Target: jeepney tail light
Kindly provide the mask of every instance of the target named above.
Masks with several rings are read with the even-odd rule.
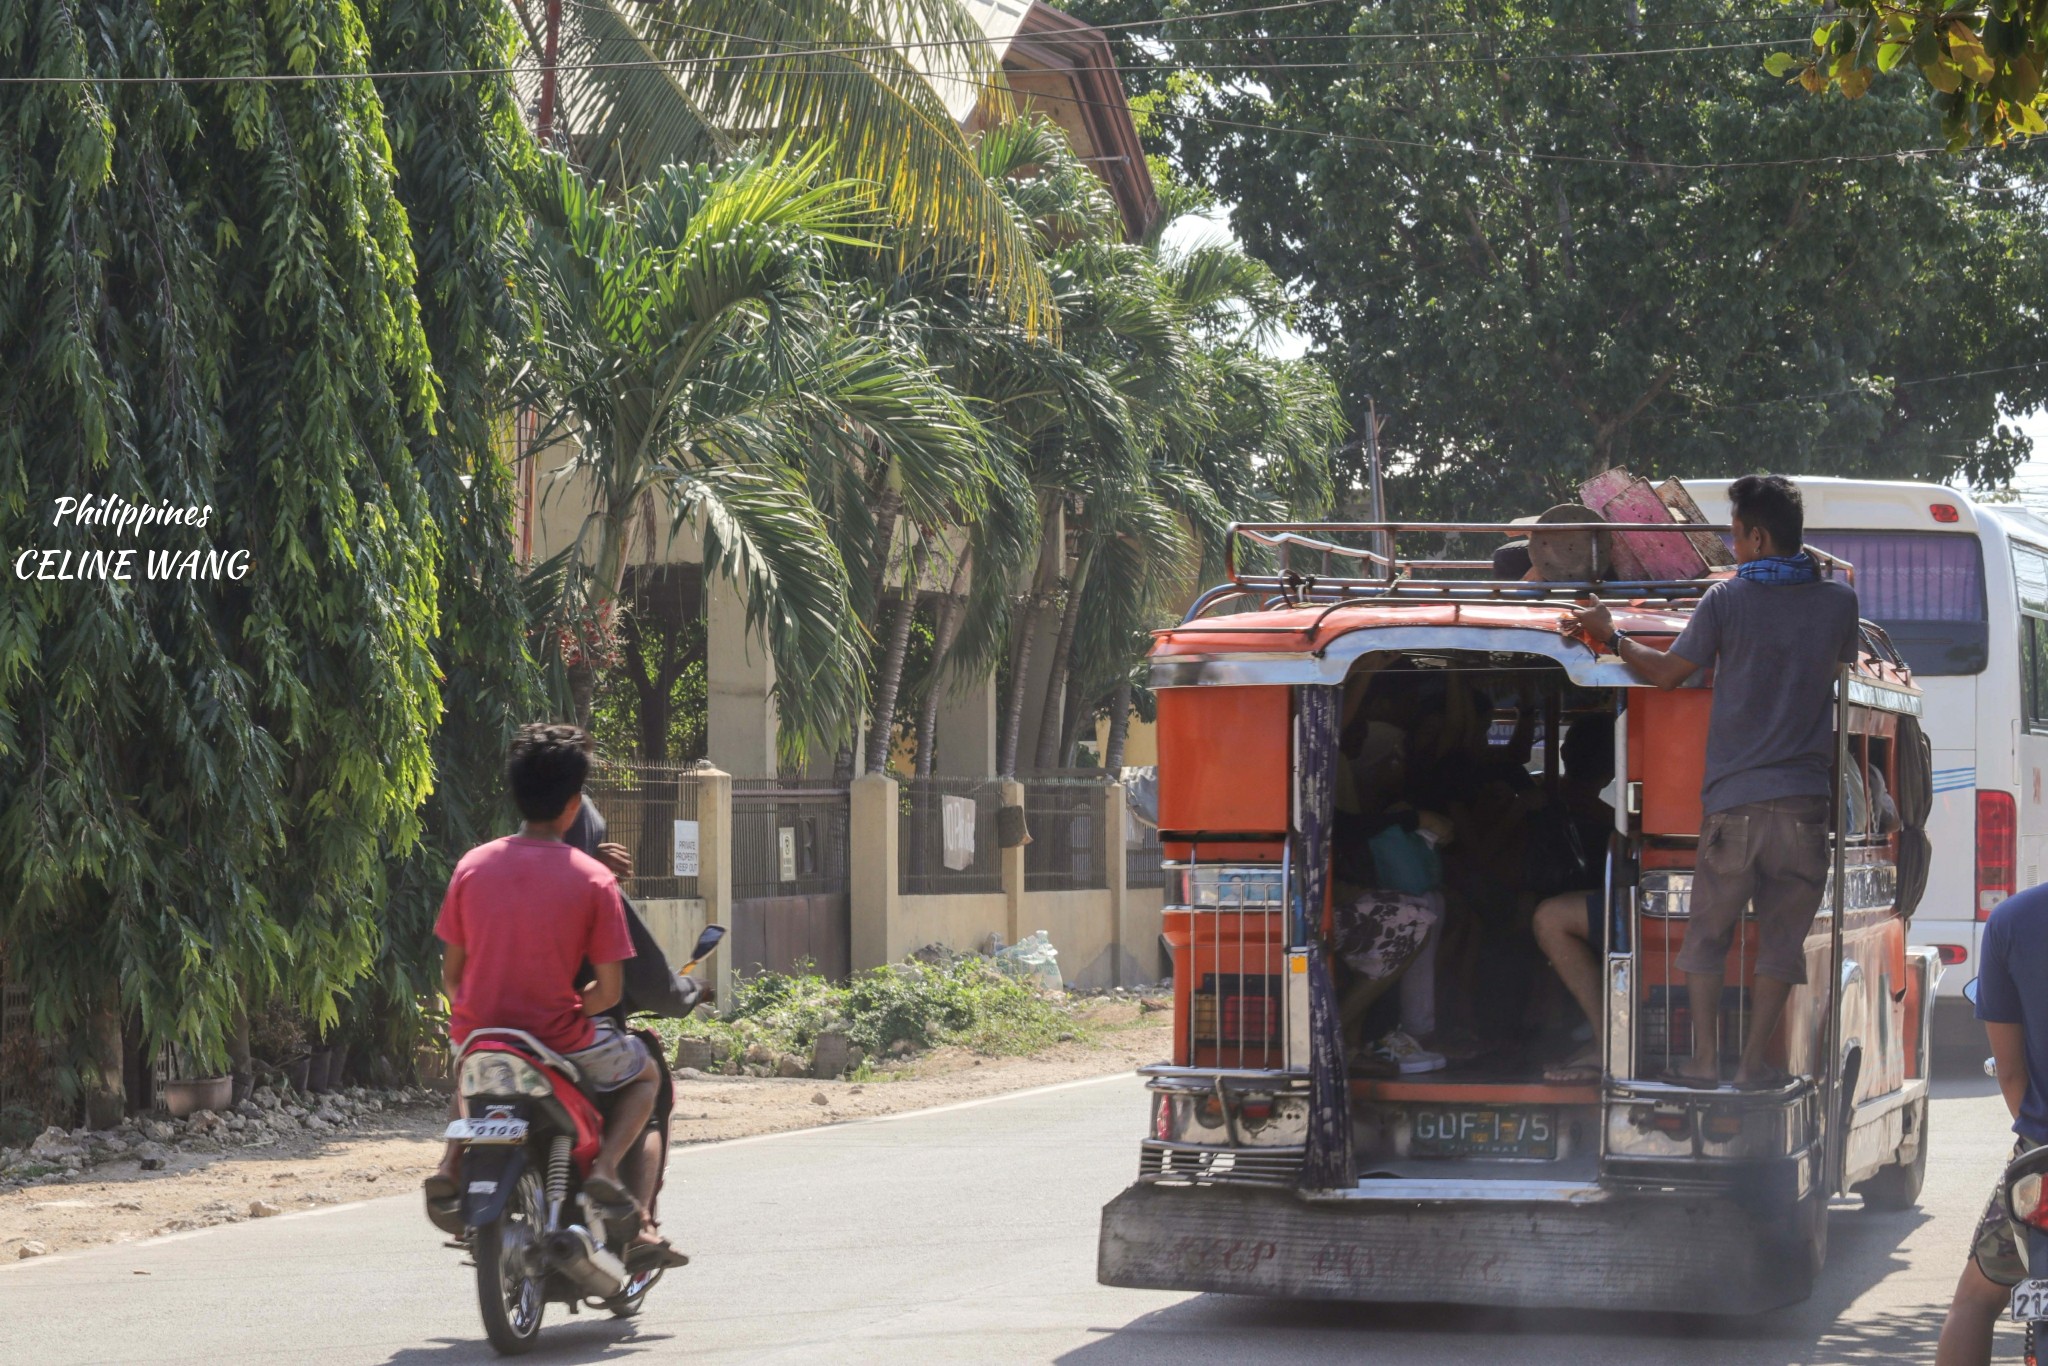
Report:
[[[1726,1142],[1740,1136],[1744,1127],[1744,1116],[1739,1112],[1709,1112],[1702,1122],[1703,1136],[1710,1141]]]
[[[1941,963],[1946,966],[1955,966],[1964,963],[1968,956],[1968,950],[1966,946],[1959,944],[1942,943],[1935,946]]]
[[[1976,839],[1976,862],[1977,920],[1985,920],[1997,905],[2016,891],[2016,854],[2017,824],[2016,801],[2011,793],[1998,790],[1979,790],[1977,794]]]

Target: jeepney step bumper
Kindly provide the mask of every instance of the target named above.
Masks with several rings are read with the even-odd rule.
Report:
[[[1731,1200],[1677,1195],[1616,1199],[1590,1204],[1501,1200],[1412,1204],[1387,1200],[1309,1201],[1285,1190],[1139,1183],[1105,1205],[1098,1248],[1098,1281],[1112,1286],[1231,1293],[1290,1299],[1737,1314],[1760,1312],[1803,1300],[1812,1290],[1804,1250],[1775,1237],[1759,1218]]]

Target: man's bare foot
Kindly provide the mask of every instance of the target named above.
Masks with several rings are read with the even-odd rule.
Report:
[[[1673,1065],[1666,1070],[1665,1077],[1676,1083],[1706,1089],[1717,1089],[1720,1084],[1718,1068],[1710,1072],[1699,1069],[1690,1059],[1683,1063]]]

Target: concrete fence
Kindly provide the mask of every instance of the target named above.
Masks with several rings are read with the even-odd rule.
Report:
[[[778,896],[754,869],[735,894],[734,780],[718,770],[611,766],[594,777],[590,793],[612,827],[612,838],[634,850],[636,868],[621,886],[678,968],[704,924],[723,923],[733,932],[711,967],[721,1001],[730,1002],[739,946],[748,945],[746,971],[758,966],[787,971],[817,959],[800,951],[805,940],[776,930],[797,905],[808,918],[843,914],[850,969],[856,972],[898,960],[932,943],[963,952],[988,948],[992,935],[1012,944],[1041,929],[1048,933],[1068,983],[1091,988],[1157,980],[1167,971],[1159,946],[1162,894],[1157,842],[1129,814],[1121,785],[1072,775],[1004,782],[993,779],[949,778],[900,783],[890,776],[868,775],[855,780],[846,796],[846,858],[821,864],[811,860],[809,827],[792,816],[787,834],[777,827],[771,867],[802,897]],[[1030,842],[1005,849],[998,840],[1003,807],[1022,808]],[[749,843],[749,869],[762,858]]]
[[[1024,808],[1032,843],[995,851],[995,888],[943,893],[906,891],[903,872],[904,786],[889,776],[868,775],[854,781],[851,791],[852,846],[855,854],[851,905],[853,956],[856,969],[897,960],[934,942],[959,950],[986,948],[993,934],[1012,944],[1042,928],[1059,951],[1062,973],[1073,986],[1096,987],[1157,980],[1166,970],[1159,950],[1161,891],[1127,885],[1126,863],[1129,816],[1120,784],[1066,780],[999,783],[1000,805]],[[972,847],[954,850],[954,863],[982,862],[996,822],[975,819]],[[1057,789],[1058,798],[1034,800],[1034,790]],[[1050,862],[1031,853],[1042,845],[1053,851]]]

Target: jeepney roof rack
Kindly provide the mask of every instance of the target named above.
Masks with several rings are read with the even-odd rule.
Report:
[[[1239,597],[1257,597],[1270,607],[1401,601],[1500,603],[1566,603],[1590,594],[1631,599],[1662,599],[1674,603],[1696,600],[1725,573],[1687,579],[1538,581],[1489,579],[1493,561],[1401,554],[1399,537],[1527,536],[1532,532],[1644,532],[1683,536],[1728,533],[1728,526],[1698,523],[1528,522],[1376,522],[1344,523],[1232,523],[1226,531],[1226,581],[1201,594],[1181,623],[1187,626],[1216,604]],[[1806,549],[1828,574],[1854,574],[1850,562],[1809,545]],[[1345,544],[1332,536],[1354,536],[1371,544]],[[1269,562],[1255,569],[1246,567],[1246,560]]]

